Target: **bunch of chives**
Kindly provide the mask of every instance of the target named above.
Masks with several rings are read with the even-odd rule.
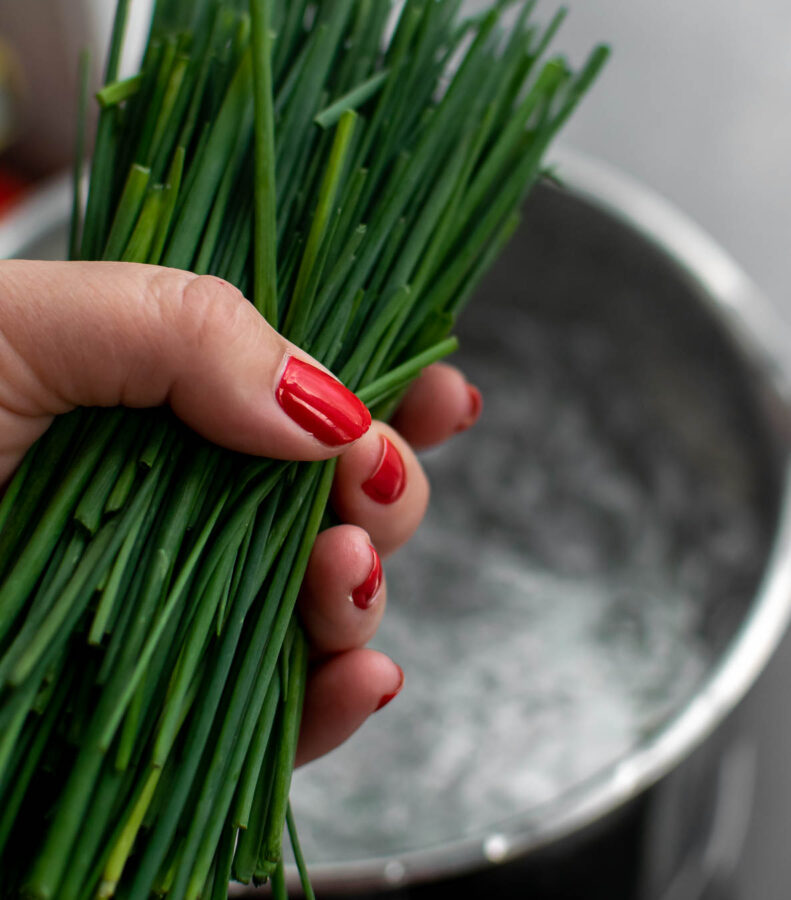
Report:
[[[242,288],[271,323],[336,373],[379,415],[385,415],[420,369],[453,350],[453,320],[516,227],[524,196],[540,176],[544,151],[598,73],[608,52],[598,47],[578,73],[560,57],[543,59],[563,13],[542,29],[533,23],[531,3],[499,3],[486,14],[459,22],[460,0],[406,0],[393,28],[391,3],[365,0],[157,0],[140,72],[117,80],[128,0],[118,2],[84,218],[74,197],[72,256],[153,263],[217,275]],[[61,418],[29,453],[0,503],[0,896],[84,900],[94,897],[224,898],[229,880],[271,882],[276,896],[285,896],[281,849],[286,828],[296,841],[287,801],[306,676],[306,644],[292,611],[310,551],[325,516],[334,463],[300,464],[248,458],[214,448],[185,430],[165,411],[80,410]]]

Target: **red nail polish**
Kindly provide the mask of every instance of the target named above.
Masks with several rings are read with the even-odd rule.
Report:
[[[456,429],[456,433],[460,433],[465,431],[472,427],[479,420],[483,407],[483,400],[481,392],[474,386],[468,384],[469,400],[469,409],[466,416]]]
[[[382,584],[383,578],[383,569],[379,555],[375,549],[371,546],[372,560],[372,568],[366,580],[359,586],[352,591],[352,599],[355,606],[362,610],[366,610],[370,608]]]
[[[367,431],[371,423],[370,413],[363,403],[342,384],[325,372],[294,357],[290,356],[276,391],[276,397],[281,407],[298,425],[324,443],[330,446],[340,446],[358,439]]]
[[[404,683],[404,673],[400,666],[397,666],[400,676],[400,680],[396,689],[394,692],[384,695],[380,701],[374,712],[378,712],[380,710],[393,700],[402,690]]]
[[[372,475],[362,486],[365,493],[375,501],[382,504],[390,504],[396,502],[402,495],[406,486],[406,473],[404,464],[400,454],[390,440],[382,437],[382,453],[377,467]]]

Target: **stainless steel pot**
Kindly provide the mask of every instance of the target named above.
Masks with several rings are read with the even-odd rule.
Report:
[[[489,389],[490,407],[482,427],[427,464],[437,485],[434,518],[393,574],[394,607],[406,596],[383,645],[405,651],[428,635],[442,636],[407,670],[413,689],[356,740],[297,781],[296,798],[308,844],[328,821],[342,837],[322,861],[320,835],[315,837],[313,877],[322,895],[491,896],[660,900],[699,900],[726,885],[740,852],[752,800],[754,752],[739,730],[736,708],[776,649],[791,613],[791,512],[788,477],[791,376],[783,355],[786,331],[737,266],[686,218],[650,192],[600,164],[564,150],[556,160],[567,189],[542,187],[529,203],[523,227],[462,323],[462,364]],[[653,685],[650,665],[631,703],[636,729],[577,759],[565,776],[520,794],[522,775],[535,775],[536,762],[513,755],[501,768],[500,814],[450,807],[464,787],[463,768],[455,770],[456,783],[421,783],[420,796],[408,794],[422,764],[397,749],[415,747],[425,761],[429,724],[448,734],[445,706],[462,709],[466,694],[449,700],[453,678],[470,667],[474,648],[498,665],[516,653],[519,682],[498,683],[469,713],[487,724],[471,738],[483,745],[493,728],[487,716],[510,691],[532,697],[534,711],[556,694],[536,694],[536,683],[554,678],[551,648],[586,615],[585,594],[548,625],[541,615],[556,594],[572,594],[585,584],[604,605],[583,640],[604,640],[599,656],[617,656],[627,645],[662,671]],[[69,194],[60,183],[43,192],[0,229],[1,256],[57,256],[62,252]],[[527,590],[526,643],[505,644],[515,620],[495,616],[505,566],[510,600]],[[583,713],[598,722],[596,687],[570,705],[568,747],[586,733],[572,729]],[[659,649],[651,643],[658,610],[679,609]],[[397,806],[406,817],[400,828],[366,829],[372,808],[383,820]],[[365,756],[376,753],[386,789],[365,788]],[[571,648],[561,694],[574,680],[581,643]],[[537,720],[528,715],[510,723],[523,737]],[[601,670],[579,667],[578,682]],[[697,648],[693,665],[686,656],[688,641]],[[605,491],[603,474],[620,473]],[[448,815],[431,819],[443,802]],[[440,671],[430,666],[447,652]],[[463,644],[475,628],[476,644]]]

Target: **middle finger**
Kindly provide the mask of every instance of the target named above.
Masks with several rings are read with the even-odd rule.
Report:
[[[361,527],[369,534],[374,545],[383,557],[391,554],[410,539],[425,516],[430,493],[428,481],[416,456],[405,440],[392,428],[381,422],[374,422],[369,431],[339,458],[332,495],[333,506],[343,521]]]

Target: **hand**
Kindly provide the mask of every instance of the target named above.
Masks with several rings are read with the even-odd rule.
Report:
[[[430,446],[473,424],[480,411],[480,396],[453,367],[439,364],[428,369],[413,387],[391,426],[373,422],[354,396],[319,368],[309,356],[276,333],[235,288],[220,279],[156,267],[119,263],[59,263],[1,261],[0,278],[0,483],[9,478],[31,445],[46,431],[55,416],[80,406],[148,408],[168,403],[179,417],[206,438],[231,449],[255,455],[314,461],[340,455],[331,501],[345,524],[321,533],[314,547],[300,599],[300,613],[314,652],[298,752],[299,764],[332,750],[402,688],[403,672],[383,654],[362,648],[374,634],[384,613],[386,593],[379,560],[411,538],[425,514],[429,493],[428,482],[408,442],[417,448]]]

